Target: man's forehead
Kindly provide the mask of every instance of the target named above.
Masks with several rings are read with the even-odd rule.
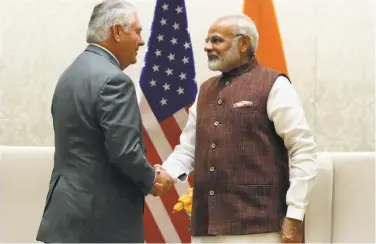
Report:
[[[131,24],[131,28],[133,28],[135,30],[142,30],[142,28],[141,24],[137,15],[133,16],[135,17],[133,23]]]
[[[216,22],[209,28],[208,32],[208,36],[215,36],[213,35],[220,36],[228,36],[233,34],[233,25],[229,24],[230,23],[220,22]]]

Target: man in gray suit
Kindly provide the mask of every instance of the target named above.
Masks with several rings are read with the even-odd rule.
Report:
[[[144,242],[143,215],[145,195],[162,195],[165,187],[172,184],[164,174],[151,166],[146,159],[143,138],[143,130],[133,82],[122,70],[136,62],[137,49],[144,44],[141,35],[141,26],[134,7],[125,1],[116,0],[104,2],[95,6],[88,26],[87,37],[88,46],[61,75],[54,92],[51,110],[55,135],[55,149],[54,164],[44,212],[36,240],[49,243],[108,242]]]

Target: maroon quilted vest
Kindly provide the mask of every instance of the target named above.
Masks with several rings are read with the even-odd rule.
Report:
[[[192,236],[219,235],[235,235],[274,232],[279,232],[287,210],[286,201],[286,193],[289,186],[289,177],[288,154],[282,140],[275,132],[273,123],[269,119],[267,113],[267,102],[269,93],[277,77],[281,74],[259,64],[253,58],[249,63],[230,72],[209,79],[201,86],[197,103],[197,115],[193,201],[192,224]]]

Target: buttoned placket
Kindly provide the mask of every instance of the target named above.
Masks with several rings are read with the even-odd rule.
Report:
[[[222,88],[224,88],[229,85],[231,84],[231,78],[226,78],[222,80],[221,81],[221,85],[222,85],[226,86]],[[222,106],[224,102],[224,100],[219,96],[217,100],[217,106]],[[209,169],[209,173],[212,174],[216,171],[216,169],[214,165],[210,165],[208,171]],[[213,122],[213,126],[219,129],[220,121],[216,120]],[[212,142],[210,146],[211,150],[215,150],[217,146],[215,142]],[[213,189],[209,189],[209,196],[214,196],[215,194],[215,190]]]

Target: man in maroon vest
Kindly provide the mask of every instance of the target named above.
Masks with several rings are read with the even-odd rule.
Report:
[[[192,219],[192,242],[246,242],[250,243],[281,242],[302,242],[304,216],[316,172],[316,145],[297,94],[286,75],[259,65],[254,55],[258,41],[258,33],[252,20],[242,15],[221,17],[209,29],[205,47],[208,57],[208,67],[214,71],[221,71],[220,75],[210,78],[202,84],[195,104],[190,109],[188,122],[181,136],[179,145],[163,164],[161,170],[165,170],[175,182],[184,182],[194,169],[194,185]]]

